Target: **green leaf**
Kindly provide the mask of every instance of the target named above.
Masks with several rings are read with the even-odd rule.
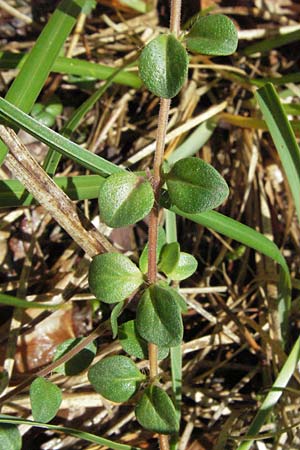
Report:
[[[299,194],[300,190],[300,150],[294,133],[287,116],[282,106],[276,91],[271,83],[267,83],[265,86],[256,91],[256,97],[265,119],[274,143],[279,155],[286,174],[293,197],[299,222],[300,222],[300,198]]]
[[[17,426],[9,424],[2,423],[0,426],[0,449],[7,450],[21,450],[22,444],[22,439],[21,435]]]
[[[118,333],[118,318],[120,315],[124,307],[125,302],[124,301],[117,304],[116,304],[111,313],[110,320],[112,331],[112,335],[113,339],[115,339]]]
[[[166,242],[166,237],[164,229],[161,227],[158,228],[158,233],[156,251],[156,261],[158,262],[160,256],[160,252],[162,248]],[[147,273],[148,269],[148,243],[147,243],[143,250],[141,255],[139,259],[139,266],[142,273]]]
[[[182,312],[187,312],[188,310],[187,304],[185,300],[181,295],[176,288],[170,286],[167,282],[162,280],[157,283],[157,285],[162,287],[166,290],[167,290],[177,303],[178,307],[180,308]]]
[[[136,417],[141,426],[148,430],[162,434],[171,434],[179,431],[179,423],[174,406],[171,400],[164,390],[157,386],[153,385],[147,388],[143,394],[136,407],[135,410]]]
[[[178,281],[183,280],[190,277],[196,270],[198,265],[196,258],[192,255],[184,252],[180,252],[179,258],[178,262],[176,266],[172,271],[167,274],[170,279]]]
[[[171,98],[177,95],[186,79],[188,68],[188,55],[182,45],[172,34],[159,36],[150,42],[144,49],[141,54],[139,62],[139,68],[141,77],[145,85],[151,92],[160,97],[167,98]]]
[[[145,379],[145,375],[140,372],[132,360],[124,356],[119,355],[117,356],[110,356],[100,361],[90,368],[88,374],[88,378],[94,389],[104,397],[114,402],[124,402],[130,399],[134,394],[138,388],[139,384]]]
[[[226,15],[219,14],[218,14],[201,17],[194,23],[187,36],[187,42],[186,40],[187,47],[190,51],[207,55],[214,55],[218,56],[229,55],[235,52],[238,44],[238,36],[236,28],[231,20]]]
[[[170,347],[178,345],[182,341],[183,333],[183,326],[180,308],[173,292],[158,284],[151,286],[145,291],[138,304],[136,320],[137,328],[140,335],[147,341],[163,347]]]
[[[70,359],[61,365],[54,369],[55,372],[63,374],[69,376],[73,376],[78,374],[84,371],[92,362],[96,354],[97,348],[95,344],[92,342]],[[77,345],[78,345],[82,338],[72,338],[66,340],[57,346],[54,354],[53,361],[56,361],[68,352]]]
[[[118,337],[121,345],[124,351],[130,355],[136,357],[140,359],[148,359],[148,345],[146,341],[139,335],[137,330],[135,321],[131,320],[122,324],[119,328],[118,333]],[[161,360],[167,357],[169,352],[169,349],[165,347],[158,347],[158,359]]]
[[[160,261],[158,267],[160,271],[164,272],[167,276],[174,270],[178,263],[180,254],[180,247],[178,243],[176,242],[171,242],[173,243],[168,243],[164,245],[161,251],[160,256]]]
[[[120,172],[109,176],[100,189],[99,196],[99,207],[101,220],[111,227],[116,228],[133,224],[142,219],[149,213],[152,208],[154,201],[154,197],[153,190],[149,181],[142,177],[139,177],[132,173],[128,172]]]
[[[194,157],[189,157],[178,161],[174,165],[171,170],[166,176],[166,181],[169,195],[173,204],[185,212],[190,213],[198,213],[213,209],[220,205],[226,198],[229,192],[228,186],[222,176],[210,165],[198,158]]]
[[[114,303],[121,302],[132,294],[143,282],[143,276],[138,268],[129,258],[124,255],[116,253],[105,253],[94,257],[89,269],[89,286],[91,291],[97,299],[99,299],[106,303]]]
[[[30,389],[30,400],[32,409],[32,413],[34,420],[44,422],[46,423],[50,421],[54,418],[58,411],[62,401],[62,394],[60,390],[56,385],[45,379],[41,377],[37,377],[31,384]]]
[[[52,96],[45,104],[37,103],[33,106],[31,113],[32,117],[33,117],[42,124],[48,127],[52,127],[55,123],[56,117],[62,114],[63,106],[60,100],[57,96]]]

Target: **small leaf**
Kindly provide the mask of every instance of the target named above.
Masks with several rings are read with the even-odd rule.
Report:
[[[119,328],[118,335],[119,340],[122,347],[125,352],[132,356],[136,357],[140,359],[148,359],[148,345],[146,341],[139,335],[137,330],[135,321],[131,320],[122,324]],[[169,352],[169,349],[165,347],[158,347],[158,359],[161,360],[167,357]]]
[[[89,268],[89,286],[92,293],[99,299],[106,303],[116,303],[122,301],[132,294],[143,282],[143,278],[142,274],[138,268],[129,258],[124,255],[116,253],[107,253],[95,256]]]
[[[30,400],[32,409],[32,413],[34,420],[46,423],[50,421],[54,418],[58,411],[62,401],[62,394],[60,390],[56,385],[45,379],[41,377],[37,377],[31,384],[30,389]]]
[[[171,434],[179,431],[179,423],[176,411],[172,401],[166,393],[166,392],[157,386],[153,385],[146,389],[138,403],[135,410],[136,418],[143,428],[155,432],[162,434]]]
[[[137,328],[140,335],[147,341],[163,347],[172,347],[180,344],[183,336],[183,328],[181,312],[174,294],[172,291],[159,284],[151,286],[145,291],[138,304],[136,320]]]
[[[0,449],[7,450],[21,450],[22,446],[22,439],[21,435],[17,426],[10,424],[0,424]]]
[[[173,243],[168,243],[163,246],[160,256],[159,269],[159,270],[163,272],[167,275],[173,271],[177,265],[179,260],[180,252],[180,247],[178,243],[176,242],[171,242]]]
[[[144,49],[141,54],[139,62],[139,68],[141,77],[146,87],[153,93],[159,97],[167,98],[171,98],[177,95],[186,79],[188,68],[188,56],[185,49],[179,41],[171,34],[161,35],[150,42]]]
[[[231,20],[227,16],[220,14],[214,14],[216,15],[211,15],[199,17],[192,27],[187,36],[187,42],[186,40],[187,47],[190,51],[207,55],[214,55],[218,56],[229,55],[235,52],[238,44],[238,36],[236,28]]]
[[[104,397],[114,402],[124,402],[130,399],[137,389],[141,381],[145,380],[145,376],[140,372],[132,360],[122,355],[110,356],[100,361],[90,368],[88,374],[88,378],[94,389]]]
[[[87,345],[87,346],[66,362],[54,369],[54,372],[63,374],[69,376],[74,376],[82,372],[89,367],[93,360],[96,354],[97,349],[95,344],[92,342]],[[61,357],[77,345],[83,338],[72,338],[66,340],[57,346],[54,354],[53,361],[57,361]]]
[[[156,258],[157,262],[158,262],[160,255],[161,250],[164,245],[166,242],[166,237],[164,229],[160,226],[158,229],[157,248],[156,246],[157,251]],[[143,250],[139,260],[139,265],[140,269],[143,273],[147,273],[148,269],[148,243],[147,243]]]
[[[180,252],[180,254],[178,262],[175,268],[171,272],[167,274],[170,279],[178,281],[183,280],[190,277],[196,270],[198,265],[197,261],[193,255],[184,252]]]
[[[132,173],[126,172],[118,172],[108,177],[100,188],[99,197],[99,207],[101,220],[109,226],[115,228],[122,227],[133,224],[142,219],[149,213],[152,208],[154,201],[154,197],[153,190],[149,181],[142,177],[139,177]]]
[[[184,212],[191,213],[198,213],[213,209],[220,205],[226,198],[229,192],[228,186],[223,178],[213,167],[202,160],[195,157],[188,157],[176,162],[166,177],[166,181],[169,193],[172,203]]]
[[[124,305],[125,302],[120,302],[114,307],[111,313],[110,320],[112,331],[112,335],[113,339],[115,339],[118,333],[118,318],[120,315],[123,309]]]

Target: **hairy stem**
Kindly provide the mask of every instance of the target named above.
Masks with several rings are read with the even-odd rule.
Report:
[[[155,153],[154,157],[152,186],[154,191],[155,199],[155,204],[150,214],[149,221],[148,250],[148,281],[150,285],[157,281],[157,246],[158,228],[159,206],[158,202],[162,183],[161,176],[161,168],[163,161],[165,145],[165,140],[171,101],[170,99],[161,98],[158,120],[157,136]],[[170,30],[175,36],[179,36],[180,28],[181,0],[171,0]],[[155,344],[149,342],[148,347],[150,376],[150,380],[154,380],[158,374],[158,350]],[[169,440],[167,435],[159,435],[159,440],[160,450],[169,450]]]

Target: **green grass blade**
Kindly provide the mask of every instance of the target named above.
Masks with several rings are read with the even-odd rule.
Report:
[[[273,140],[275,146],[278,152],[290,186],[294,200],[299,222],[300,220],[300,151],[293,131],[286,114],[282,106],[279,98],[272,84],[268,83],[263,87],[261,88],[255,94]]]
[[[288,320],[291,304],[290,294],[291,286],[291,281],[288,267],[284,258],[276,244],[257,231],[246,225],[242,224],[235,220],[215,211],[210,211],[198,214],[191,214],[185,213],[173,206],[171,210],[180,215],[204,226],[210,228],[257,251],[269,257],[274,261],[280,265],[280,276],[278,288],[279,292],[278,297],[278,306],[279,318],[281,325],[283,336],[287,336],[288,332]]]
[[[144,13],[148,12],[147,11],[147,7],[146,3],[142,0],[120,0],[120,3],[130,7],[130,8],[134,9],[139,12]]]
[[[76,22],[77,17],[85,3],[85,0],[62,0],[54,12],[36,41],[34,46],[27,57],[22,68],[9,89],[6,95],[6,99],[17,106],[22,110],[26,112],[30,111],[43,87],[51,68],[61,49]],[[1,141],[0,146],[0,165],[1,165],[8,151],[7,147]]]
[[[8,295],[1,293],[0,294],[0,304],[20,308],[24,308],[45,309],[57,309],[61,307],[63,305],[51,305],[44,303],[35,302],[31,302],[24,300]]]
[[[27,57],[22,69],[17,76],[6,95],[6,99],[17,106],[24,111],[29,112],[36,100],[50,72],[51,68],[61,49],[76,22],[77,17],[85,3],[85,0],[63,0],[57,7],[36,41],[34,46]]]
[[[271,50],[300,40],[300,30],[298,30],[288,33],[278,35],[273,37],[269,37],[266,39],[257,43],[252,44],[248,46],[243,50],[243,54],[248,56],[259,52],[261,53],[265,53]]]
[[[123,170],[114,164],[90,152],[50,129],[41,124],[4,99],[0,98],[0,114],[4,119],[8,121],[13,125],[25,130],[30,134],[46,144],[63,155],[75,161],[79,164],[95,173],[103,175],[108,175]]]
[[[94,105],[101,97],[113,82],[117,75],[123,70],[125,66],[116,69],[103,85],[90,96],[80,107],[76,109],[62,129],[60,134],[68,138],[70,137],[72,133],[78,126],[80,122],[84,116]],[[50,149],[47,154],[44,164],[44,169],[50,176],[54,175],[60,160],[61,154],[54,150]]]
[[[211,137],[216,127],[216,122],[212,119],[199,125],[183,143],[175,149],[175,151],[167,158],[168,162],[172,165],[177,161],[183,158],[195,155],[196,152],[206,144],[206,143]]]
[[[178,420],[180,420],[181,414],[182,386],[182,358],[181,345],[170,348],[171,371],[172,387],[174,402],[175,409],[178,416]],[[176,214],[169,210],[165,210],[165,219],[166,239],[168,243],[177,242]],[[179,437],[178,433],[171,436],[170,443],[170,450],[176,450],[178,446]]]
[[[254,439],[267,419],[272,410],[278,402],[285,388],[293,375],[294,372],[297,368],[298,363],[300,359],[300,338],[298,338],[293,347],[288,357],[274,383],[270,391],[265,398],[249,428],[246,440],[241,443],[237,449],[238,450],[249,450],[252,446]]]
[[[105,178],[98,175],[84,175],[80,176],[70,176],[54,177],[55,183],[73,200],[78,200],[93,199],[97,198],[101,184],[104,182]],[[28,192],[18,180],[0,180],[0,208],[6,208],[22,206],[28,206],[32,203],[28,196]]]
[[[54,62],[50,72],[52,72],[69,75],[74,75],[93,78],[96,80],[106,80],[112,75],[116,68],[100,64],[91,62],[75,58],[69,58],[58,56]],[[8,52],[0,52],[0,70],[21,69],[25,63],[27,55],[21,54],[16,54]],[[139,89],[142,85],[142,81],[136,73],[123,70],[116,77],[114,81],[116,83]]]
[[[140,448],[131,446],[129,445],[116,443],[107,439],[97,436],[91,433],[85,432],[72,428],[54,425],[53,424],[45,423],[23,419],[12,416],[0,414],[0,423],[6,423],[10,424],[19,425],[23,424],[25,425],[38,427],[56,431],[70,435],[80,439],[107,447],[114,450],[141,450]]]

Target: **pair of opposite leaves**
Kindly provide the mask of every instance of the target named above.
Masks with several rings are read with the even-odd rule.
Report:
[[[164,174],[164,180],[168,188],[169,204],[175,205],[178,209],[191,214],[199,213],[216,208],[224,201],[228,194],[228,187],[225,181],[222,177],[213,167],[202,160],[195,157],[189,157],[178,161],[174,164],[169,172]],[[104,182],[100,189],[99,196],[99,202],[100,214],[102,221],[112,228],[116,228],[133,224],[142,219],[149,213],[153,206],[154,202],[154,197],[153,190],[149,181],[144,178],[129,172],[121,171],[108,177]]]

